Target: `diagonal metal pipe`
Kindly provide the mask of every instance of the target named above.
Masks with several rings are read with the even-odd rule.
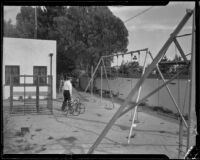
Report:
[[[115,107],[114,104],[112,93],[110,87],[107,75],[106,69],[103,58],[102,59],[102,63],[103,65],[106,78],[109,90],[110,90],[111,97],[113,108]]]
[[[187,129],[188,126],[186,121],[182,113],[179,108],[179,107],[176,102],[176,101],[173,96],[170,89],[169,88],[167,84],[166,86],[167,90],[174,104],[182,119]],[[157,69],[161,77],[161,78],[165,84],[166,80],[164,78],[163,74],[161,72],[159,67],[157,66],[159,65],[156,65],[156,69]],[[150,51],[149,53],[153,61],[153,57]]]
[[[153,61],[146,70],[144,74],[141,78],[136,84],[135,86],[130,92],[126,98],[126,99],[122,105],[119,108],[111,119],[106,126],[102,132],[94,143],[89,150],[88,153],[89,154],[93,153],[94,150],[99,144],[105,136],[109,130],[115,122],[119,117],[120,114],[129,103],[130,103],[131,99],[135,94],[144,81],[146,79],[156,66],[156,64],[160,61],[161,57],[165,54],[166,47],[167,49],[173,41],[175,36],[177,35],[186,23],[192,14],[194,12],[191,10],[186,10],[186,14],[178,25],[174,31],[170,36],[169,38],[163,46]]]

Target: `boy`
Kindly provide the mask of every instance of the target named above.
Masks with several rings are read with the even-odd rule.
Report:
[[[64,79],[63,92],[64,99],[61,110],[64,111],[65,109],[66,103],[69,102],[69,106],[71,104],[70,101],[71,103],[72,91],[72,85],[70,79],[71,81],[70,77],[66,77],[65,75]]]

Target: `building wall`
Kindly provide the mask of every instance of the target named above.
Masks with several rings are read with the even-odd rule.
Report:
[[[56,45],[56,41],[50,40],[43,40],[15,38],[3,38],[3,73],[2,71],[3,77],[3,90],[4,96],[3,94],[4,99],[8,98],[10,93],[9,91],[10,87],[6,85],[5,84],[5,65],[19,65],[20,67],[20,75],[33,75],[33,66],[47,66],[47,75],[50,75],[50,60],[49,53],[53,53],[52,63],[53,85],[53,98],[56,98]],[[15,86],[14,91],[23,91],[23,87],[16,87]],[[27,86],[26,91],[34,91],[36,87],[28,87]],[[33,78],[27,78],[25,83],[31,83],[33,82]],[[47,91],[47,87],[40,87],[41,92],[42,91]],[[20,83],[23,83],[24,79],[20,77]]]

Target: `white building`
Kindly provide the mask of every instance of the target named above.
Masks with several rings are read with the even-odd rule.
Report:
[[[52,60],[52,64],[53,86],[53,98],[56,98],[56,41],[52,40],[25,39],[19,38],[5,38],[4,36],[3,41],[3,85],[3,98],[6,99],[10,96],[10,86],[9,88],[10,80],[10,75],[45,75],[45,76],[50,75],[50,53],[53,53]],[[40,80],[40,91],[42,92],[46,92],[48,87],[44,85],[47,84],[47,78],[42,77]],[[19,78],[15,78],[14,83],[19,84],[24,83],[24,79],[23,77]],[[14,92],[23,92],[25,88],[21,87],[14,87]],[[26,92],[32,92],[36,91],[36,87],[26,87]],[[31,83],[35,82],[33,77],[28,77],[30,78],[26,78],[26,82],[25,83]]]

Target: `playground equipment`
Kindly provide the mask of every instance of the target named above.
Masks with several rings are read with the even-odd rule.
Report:
[[[112,103],[112,105],[113,107],[109,109],[113,109],[114,107],[113,95],[110,87],[108,78],[107,73],[106,67],[105,64],[104,59],[109,58],[116,56],[116,57],[120,56],[124,57],[124,55],[128,55],[129,54],[134,55],[132,54],[138,53],[143,51],[147,51],[149,49],[145,48],[143,49],[132,51],[125,53],[118,54],[108,55],[102,56],[99,61],[94,71],[93,73],[92,71],[91,78],[88,83],[86,88],[85,89],[85,93],[88,89],[90,85],[92,89],[94,76],[95,75],[100,65],[101,65],[101,66],[103,69],[101,69],[101,101],[102,99],[102,75],[103,75],[102,71],[104,68],[105,77],[106,77],[107,84],[109,91]]]
[[[125,100],[108,123],[102,132],[94,143],[89,150],[88,153],[89,154],[93,153],[94,150],[99,144],[106,135],[110,128],[112,127],[116,120],[126,113],[131,110],[138,105],[143,102],[149,97],[156,93],[159,90],[164,87],[178,77],[179,74],[186,70],[185,68],[170,79],[166,81],[164,79],[162,76],[161,72],[159,72],[162,78],[164,82],[163,84],[147,95],[136,103],[134,105],[130,106],[126,109],[125,108],[130,102],[132,98],[138,90],[144,81],[154,69],[155,68],[159,71],[158,64],[165,54],[167,50],[173,41],[177,46],[177,44],[176,37],[186,23],[192,15],[193,14],[194,10],[188,10],[190,9],[186,10],[186,14],[178,25],[170,36],[156,56],[153,60],[152,62],[145,71],[140,80],[137,82],[135,86],[130,92]],[[181,55],[184,60],[184,62],[188,64],[188,66],[192,67],[191,81],[191,85],[190,98],[191,97],[192,90],[194,93],[194,87],[192,87],[193,84],[194,86],[194,80],[195,68],[194,63],[195,50],[194,52],[195,45],[195,41],[194,26],[195,28],[194,18],[193,18],[192,39],[191,63],[188,61],[184,53],[182,51]],[[195,105],[193,100],[192,102],[191,98],[190,99],[189,112],[189,122],[187,123],[184,118],[179,108],[174,100],[173,101],[180,115],[180,118],[183,120],[184,124],[188,130],[187,136],[188,138],[187,143],[187,150],[189,145],[190,127],[190,117],[191,107]],[[173,97],[170,93],[170,92],[169,88],[168,91],[169,93],[173,100]],[[181,52],[179,46],[179,51]],[[100,61],[98,64],[99,65]]]
[[[23,112],[23,114],[28,113],[36,112],[37,113],[45,113],[43,112],[46,108],[46,110],[50,111],[51,115],[53,113],[52,88],[52,76],[24,75],[19,75],[17,76],[10,76],[10,114],[14,114]],[[14,84],[14,78],[21,78],[24,80],[23,83],[18,84]],[[40,81],[41,78],[45,79],[45,82],[47,79],[47,83],[45,83],[41,84]],[[27,83],[26,80],[27,78],[31,79],[34,82],[32,83]],[[21,101],[14,101],[14,97],[19,97]],[[47,89],[47,91],[40,91],[41,86],[42,88],[46,87]],[[24,88],[23,91],[15,91],[14,92],[15,88],[19,88],[17,89],[20,90],[20,88]],[[26,88],[29,88],[30,91],[26,91]],[[42,99],[40,99],[40,96],[45,97]],[[35,87],[35,91],[33,91],[34,89]],[[15,104],[16,102],[17,104],[17,105]]]
[[[135,113],[130,115],[132,115],[132,124],[131,125],[129,134],[128,139],[128,145],[130,143],[130,139],[132,134],[132,131],[133,127],[136,127],[135,118],[136,118],[136,114],[138,114],[137,110],[138,106],[136,106],[134,112]],[[144,74],[145,70],[147,55],[149,53],[147,48],[146,52],[143,66],[142,75]],[[138,95],[137,94],[136,104],[138,102],[140,97],[142,86],[142,84],[139,88]],[[139,54],[140,56],[140,51]]]

